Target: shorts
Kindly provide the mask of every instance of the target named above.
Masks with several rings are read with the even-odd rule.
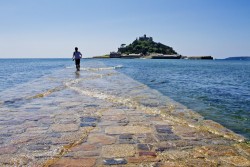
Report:
[[[80,65],[80,59],[75,59],[75,63],[76,67],[78,65]]]

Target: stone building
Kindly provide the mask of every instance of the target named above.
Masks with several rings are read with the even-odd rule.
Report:
[[[121,53],[117,52],[110,52],[110,58],[121,58]]]
[[[144,41],[153,41],[153,38],[151,37],[147,37],[145,33],[143,37],[139,37],[139,40]]]

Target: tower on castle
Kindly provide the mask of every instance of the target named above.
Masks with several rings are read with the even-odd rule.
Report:
[[[144,36],[140,37],[139,36],[139,40],[144,41],[153,41],[153,38],[151,37],[147,37],[145,33]]]

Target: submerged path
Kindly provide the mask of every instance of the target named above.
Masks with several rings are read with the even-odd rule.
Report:
[[[42,166],[46,167],[77,166],[81,167],[102,166],[127,166],[131,167],[142,166],[162,167],[209,166],[223,166],[227,167],[234,166],[250,166],[250,146],[243,138],[211,120],[204,120],[202,116],[192,111],[142,84],[135,81],[111,69],[99,71],[88,71],[77,74],[76,79],[64,81],[62,85],[34,96],[30,99],[29,104],[19,107],[18,111],[2,108],[0,114],[0,166]],[[27,110],[39,105],[44,107],[37,109],[36,115]]]

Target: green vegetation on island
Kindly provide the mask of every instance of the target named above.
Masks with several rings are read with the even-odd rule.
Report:
[[[92,58],[110,58],[110,55],[108,54],[104,54],[106,55],[99,56],[95,56]]]
[[[143,37],[139,37],[139,39],[134,40],[131,44],[127,45],[126,44],[122,44],[120,48],[118,48],[118,52],[119,52],[122,54],[127,54],[125,55],[134,54],[140,54],[145,55],[153,53],[155,53],[167,55],[176,55],[177,53],[173,48],[165,45],[161,43],[154,42],[152,37],[147,37],[145,34]]]

